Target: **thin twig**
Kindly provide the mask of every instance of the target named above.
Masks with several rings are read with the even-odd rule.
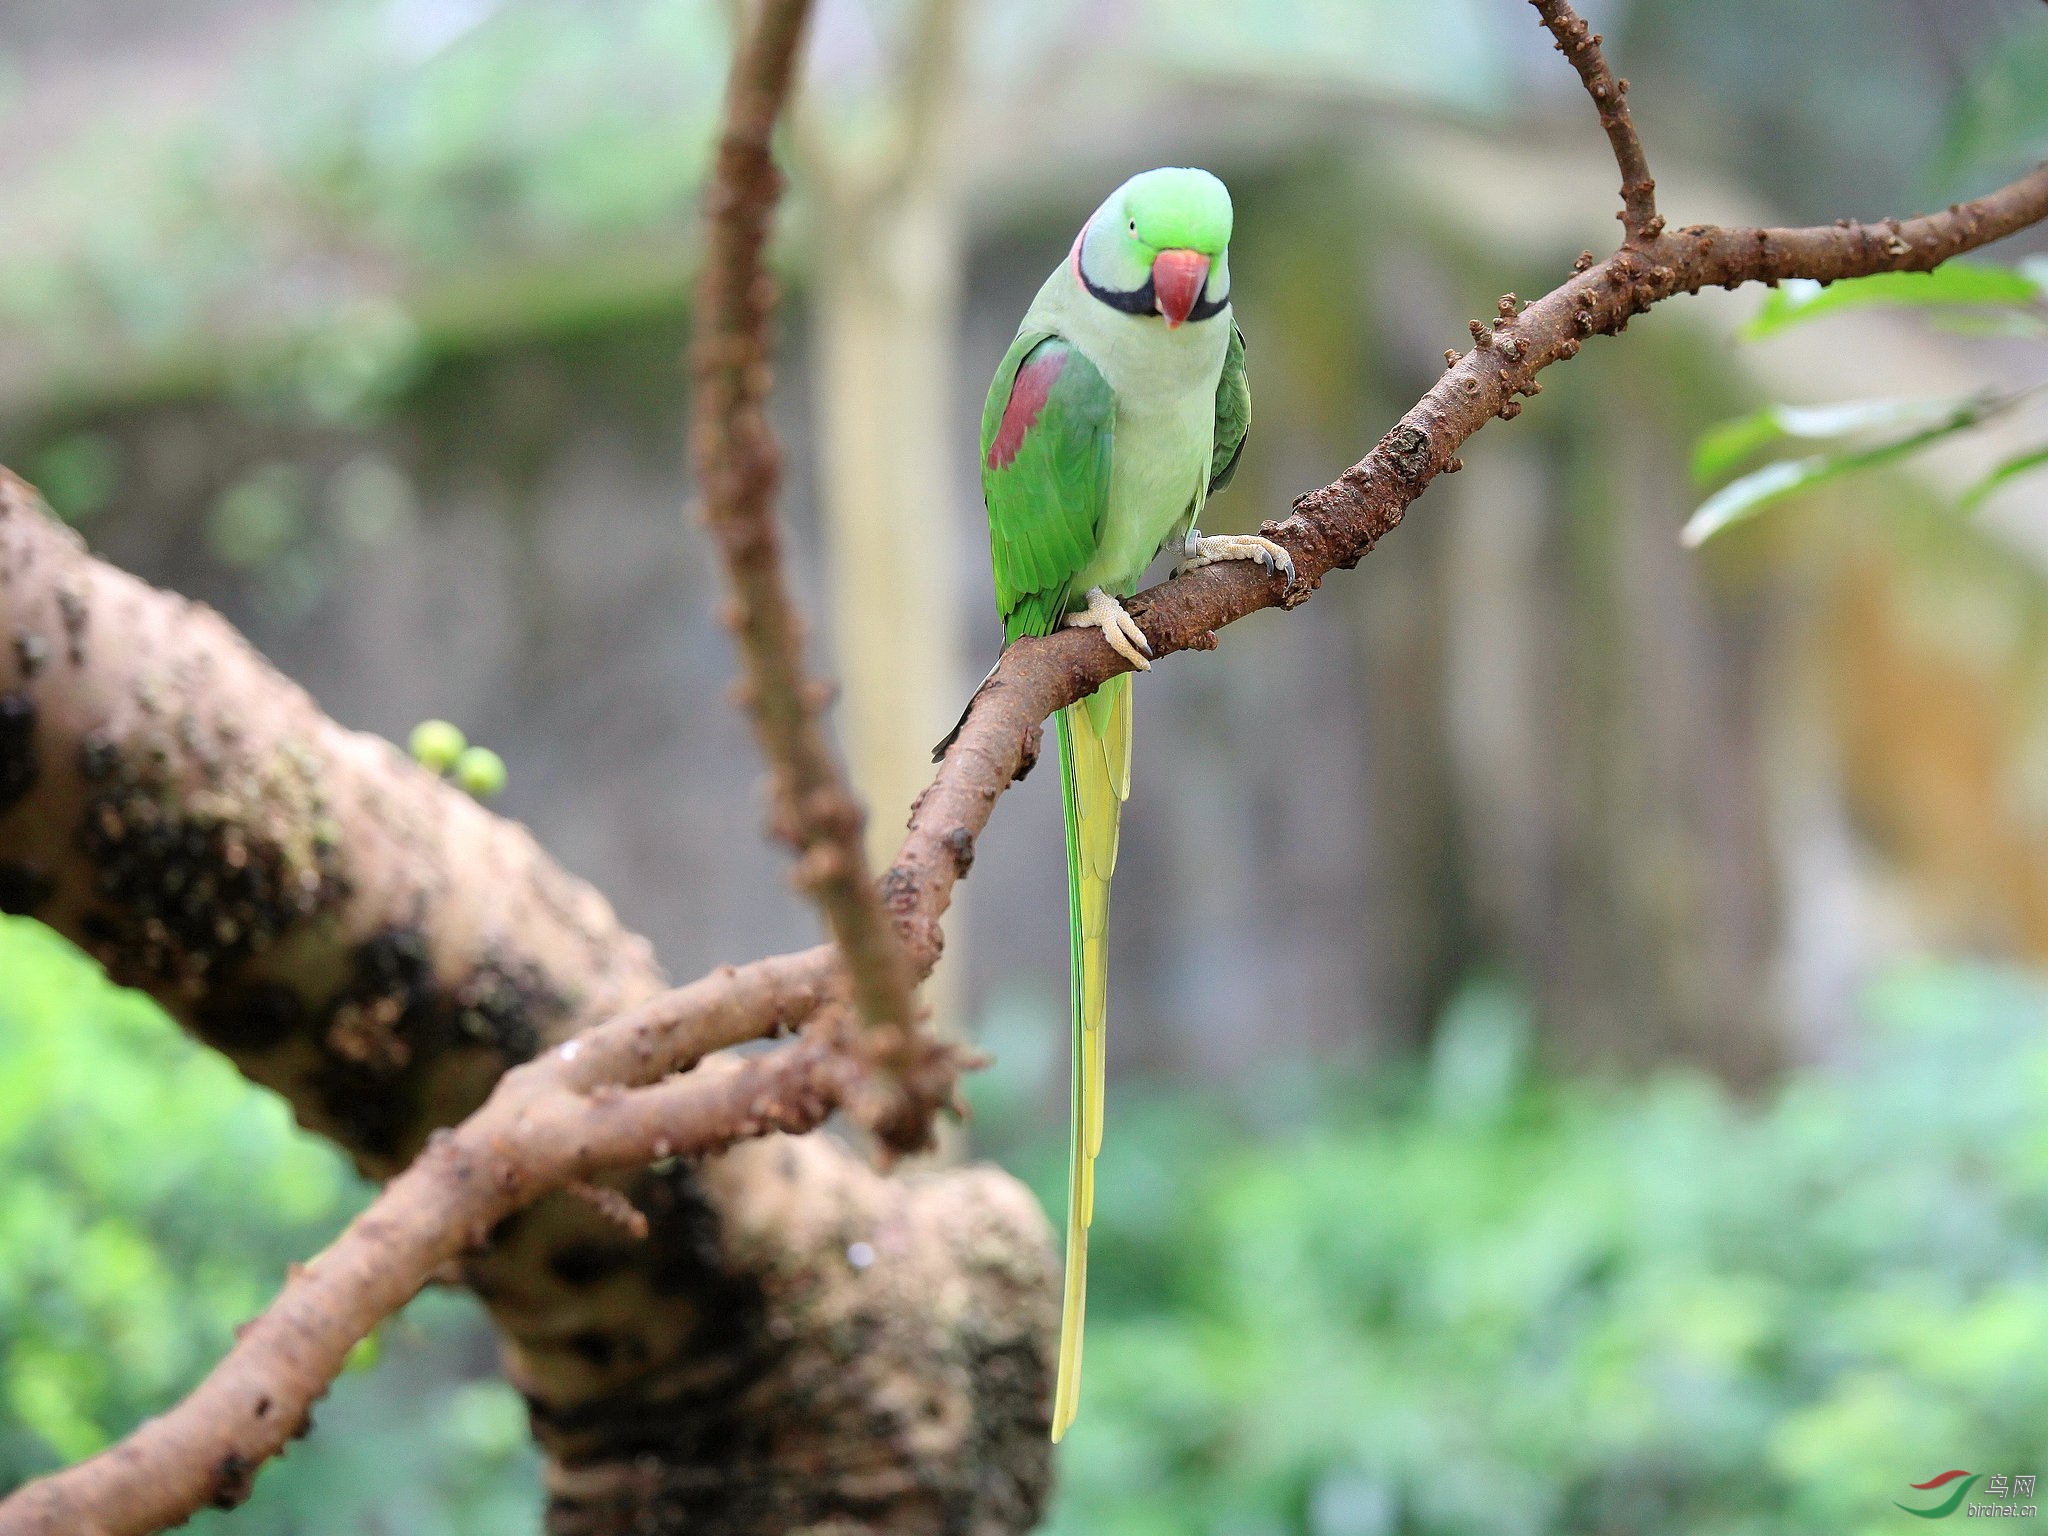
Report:
[[[948,1055],[920,1049],[910,971],[869,871],[862,845],[864,815],[828,745],[822,717],[830,695],[804,668],[804,627],[787,588],[774,503],[780,479],[779,454],[765,408],[770,385],[774,286],[761,261],[783,183],[772,156],[772,138],[790,88],[808,0],[763,0],[738,42],[727,91],[723,128],[707,197],[707,248],[698,294],[693,360],[696,385],[693,441],[706,521],[716,536],[732,595],[727,618],[742,655],[745,701],[772,774],[773,829],[797,854],[795,883],[817,902],[846,960],[850,993],[865,1024],[865,1052],[878,1071],[877,1093],[863,1100],[863,1118],[894,1151],[916,1150],[929,1142],[932,1107],[952,1094]]]
[[[1568,0],[1529,0],[1556,40],[1556,46],[1573,66],[1595,105],[1601,125],[1608,138],[1621,174],[1622,211],[1616,216],[1623,221],[1626,242],[1636,243],[1654,238],[1664,227],[1655,204],[1655,183],[1627,104],[1628,81],[1614,77],[1601,49],[1602,38],[1575,12]]]

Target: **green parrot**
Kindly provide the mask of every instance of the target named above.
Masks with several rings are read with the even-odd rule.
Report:
[[[983,412],[980,442],[996,594],[1007,643],[1065,626],[1091,626],[1138,671],[1149,670],[1149,642],[1122,605],[1160,550],[1178,552],[1177,574],[1222,560],[1255,559],[1293,579],[1293,561],[1281,546],[1259,537],[1205,537],[1193,526],[1208,496],[1230,480],[1249,429],[1250,404],[1243,339],[1232,318],[1228,257],[1234,212],[1225,184],[1203,169],[1163,168],[1135,175],[1101,203],[1031,304],[992,382]],[[1094,1165],[1103,1135],[1108,899],[1131,763],[1132,677],[1126,672],[1059,714],[1057,725],[1068,869],[1073,1060],[1066,1277],[1051,1438],[1063,1437],[1077,1408]]]

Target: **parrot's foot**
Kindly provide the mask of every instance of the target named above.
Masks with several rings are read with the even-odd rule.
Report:
[[[1088,590],[1086,610],[1067,613],[1062,620],[1063,627],[1098,627],[1109,645],[1138,670],[1149,670],[1151,646],[1139,626],[1118,600],[1099,587]]]
[[[1173,573],[1178,576],[1211,564],[1239,560],[1255,560],[1272,572],[1283,575],[1291,585],[1295,576],[1294,562],[1288,551],[1274,541],[1255,535],[1204,536],[1191,527],[1182,544],[1183,557]]]

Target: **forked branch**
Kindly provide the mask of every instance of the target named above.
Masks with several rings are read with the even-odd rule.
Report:
[[[1592,99],[1620,170],[1623,208],[1619,214],[1628,243],[1648,240],[1662,231],[1663,223],[1656,210],[1654,181],[1627,104],[1628,81],[1615,77],[1602,52],[1602,40],[1565,0],[1530,0],[1558,47],[1572,65]]]

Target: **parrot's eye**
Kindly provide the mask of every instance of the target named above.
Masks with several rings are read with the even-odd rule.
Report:
[[[1128,224],[1130,235],[1137,236],[1137,226],[1134,218]]]

